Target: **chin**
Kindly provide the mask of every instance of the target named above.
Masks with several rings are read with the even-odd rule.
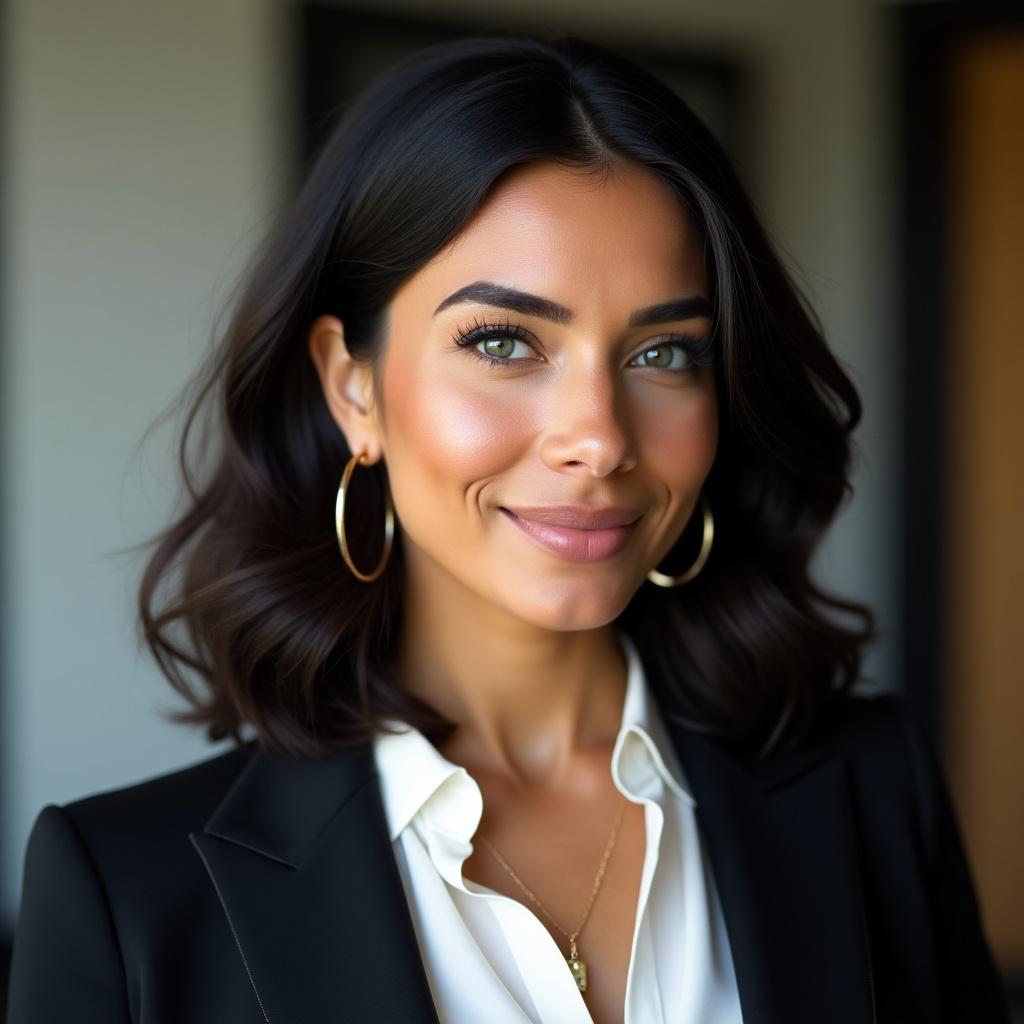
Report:
[[[564,582],[551,582],[546,586],[538,584],[528,588],[530,599],[528,603],[514,600],[505,603],[511,612],[520,618],[539,627],[560,632],[588,631],[604,627],[618,618],[627,606],[632,597],[632,592],[623,594],[620,587],[614,588],[616,592],[603,595],[592,584],[581,580],[580,587],[567,586]],[[519,593],[528,591],[525,586]]]

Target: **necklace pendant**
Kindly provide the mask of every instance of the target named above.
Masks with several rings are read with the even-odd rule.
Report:
[[[578,989],[582,993],[586,992],[587,988],[587,967],[585,961],[575,956],[570,956],[567,961],[570,970],[577,984]]]

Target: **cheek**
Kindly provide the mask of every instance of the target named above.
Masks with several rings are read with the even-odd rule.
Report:
[[[718,412],[713,382],[687,396],[687,400],[647,404],[643,409],[638,438],[644,460],[656,476],[672,489],[687,492],[684,497],[693,496],[688,493],[695,490],[710,470],[716,454],[718,435]]]
[[[463,507],[468,493],[476,494],[484,483],[508,469],[521,456],[523,444],[527,444],[529,418],[496,397],[497,391],[475,389],[465,381],[421,372],[392,372],[386,384],[388,411],[387,435],[389,472],[396,506],[418,517],[456,502]]]

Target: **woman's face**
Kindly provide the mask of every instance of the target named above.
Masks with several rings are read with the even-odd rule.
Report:
[[[331,402],[351,448],[384,458],[408,564],[410,593],[426,600],[452,594],[478,612],[480,605],[552,630],[585,630],[604,625],[620,614],[649,571],[671,549],[693,513],[717,448],[717,407],[712,366],[695,364],[702,352],[685,338],[708,342],[711,313],[701,237],[666,184],[647,169],[621,163],[607,180],[548,162],[515,169],[503,177],[456,240],[402,286],[391,303],[389,329],[378,372],[384,401],[359,418]],[[530,525],[528,508],[566,506],[629,509],[632,526],[592,531]],[[364,560],[370,569],[379,553],[370,551]]]

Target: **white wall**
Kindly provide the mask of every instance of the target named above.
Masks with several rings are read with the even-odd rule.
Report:
[[[132,620],[138,561],[104,555],[165,524],[172,492],[167,430],[139,454],[134,447],[153,417],[176,393],[207,342],[212,317],[283,187],[293,148],[286,111],[295,72],[287,67],[286,0],[90,0],[8,0],[1,70],[9,155],[3,207],[4,241],[3,511],[2,818],[0,927],[13,919],[28,828],[40,807],[164,771],[213,752],[200,736],[158,719],[158,709],[177,705],[153,665],[137,655]],[[894,292],[890,217],[891,157],[886,145],[887,55],[873,5],[829,0],[644,0],[598,3],[593,0],[408,0],[374,5],[468,16],[491,25],[556,27],[551,15],[580,35],[602,27],[649,33],[661,43],[721,46],[749,55],[756,69],[755,160],[747,175],[771,229],[799,266],[838,354],[850,367],[866,404],[856,498],[830,535],[820,561],[821,580],[873,604],[890,634],[897,628],[898,569]],[[897,637],[887,636],[866,667],[886,688],[900,685]]]
[[[27,830],[40,807],[156,773],[213,752],[198,733],[159,720],[157,710],[172,705],[171,690],[137,653],[132,616],[139,559],[108,554],[165,523],[173,494],[168,430],[138,452],[134,449],[151,420],[183,383],[207,342],[211,318],[281,188],[281,174],[289,171],[290,144],[283,137],[280,10],[273,3],[250,0],[176,0],[172,3],[107,0],[10,0],[2,63],[8,155],[3,212],[4,238],[3,496],[2,911],[4,926],[14,917]]]

